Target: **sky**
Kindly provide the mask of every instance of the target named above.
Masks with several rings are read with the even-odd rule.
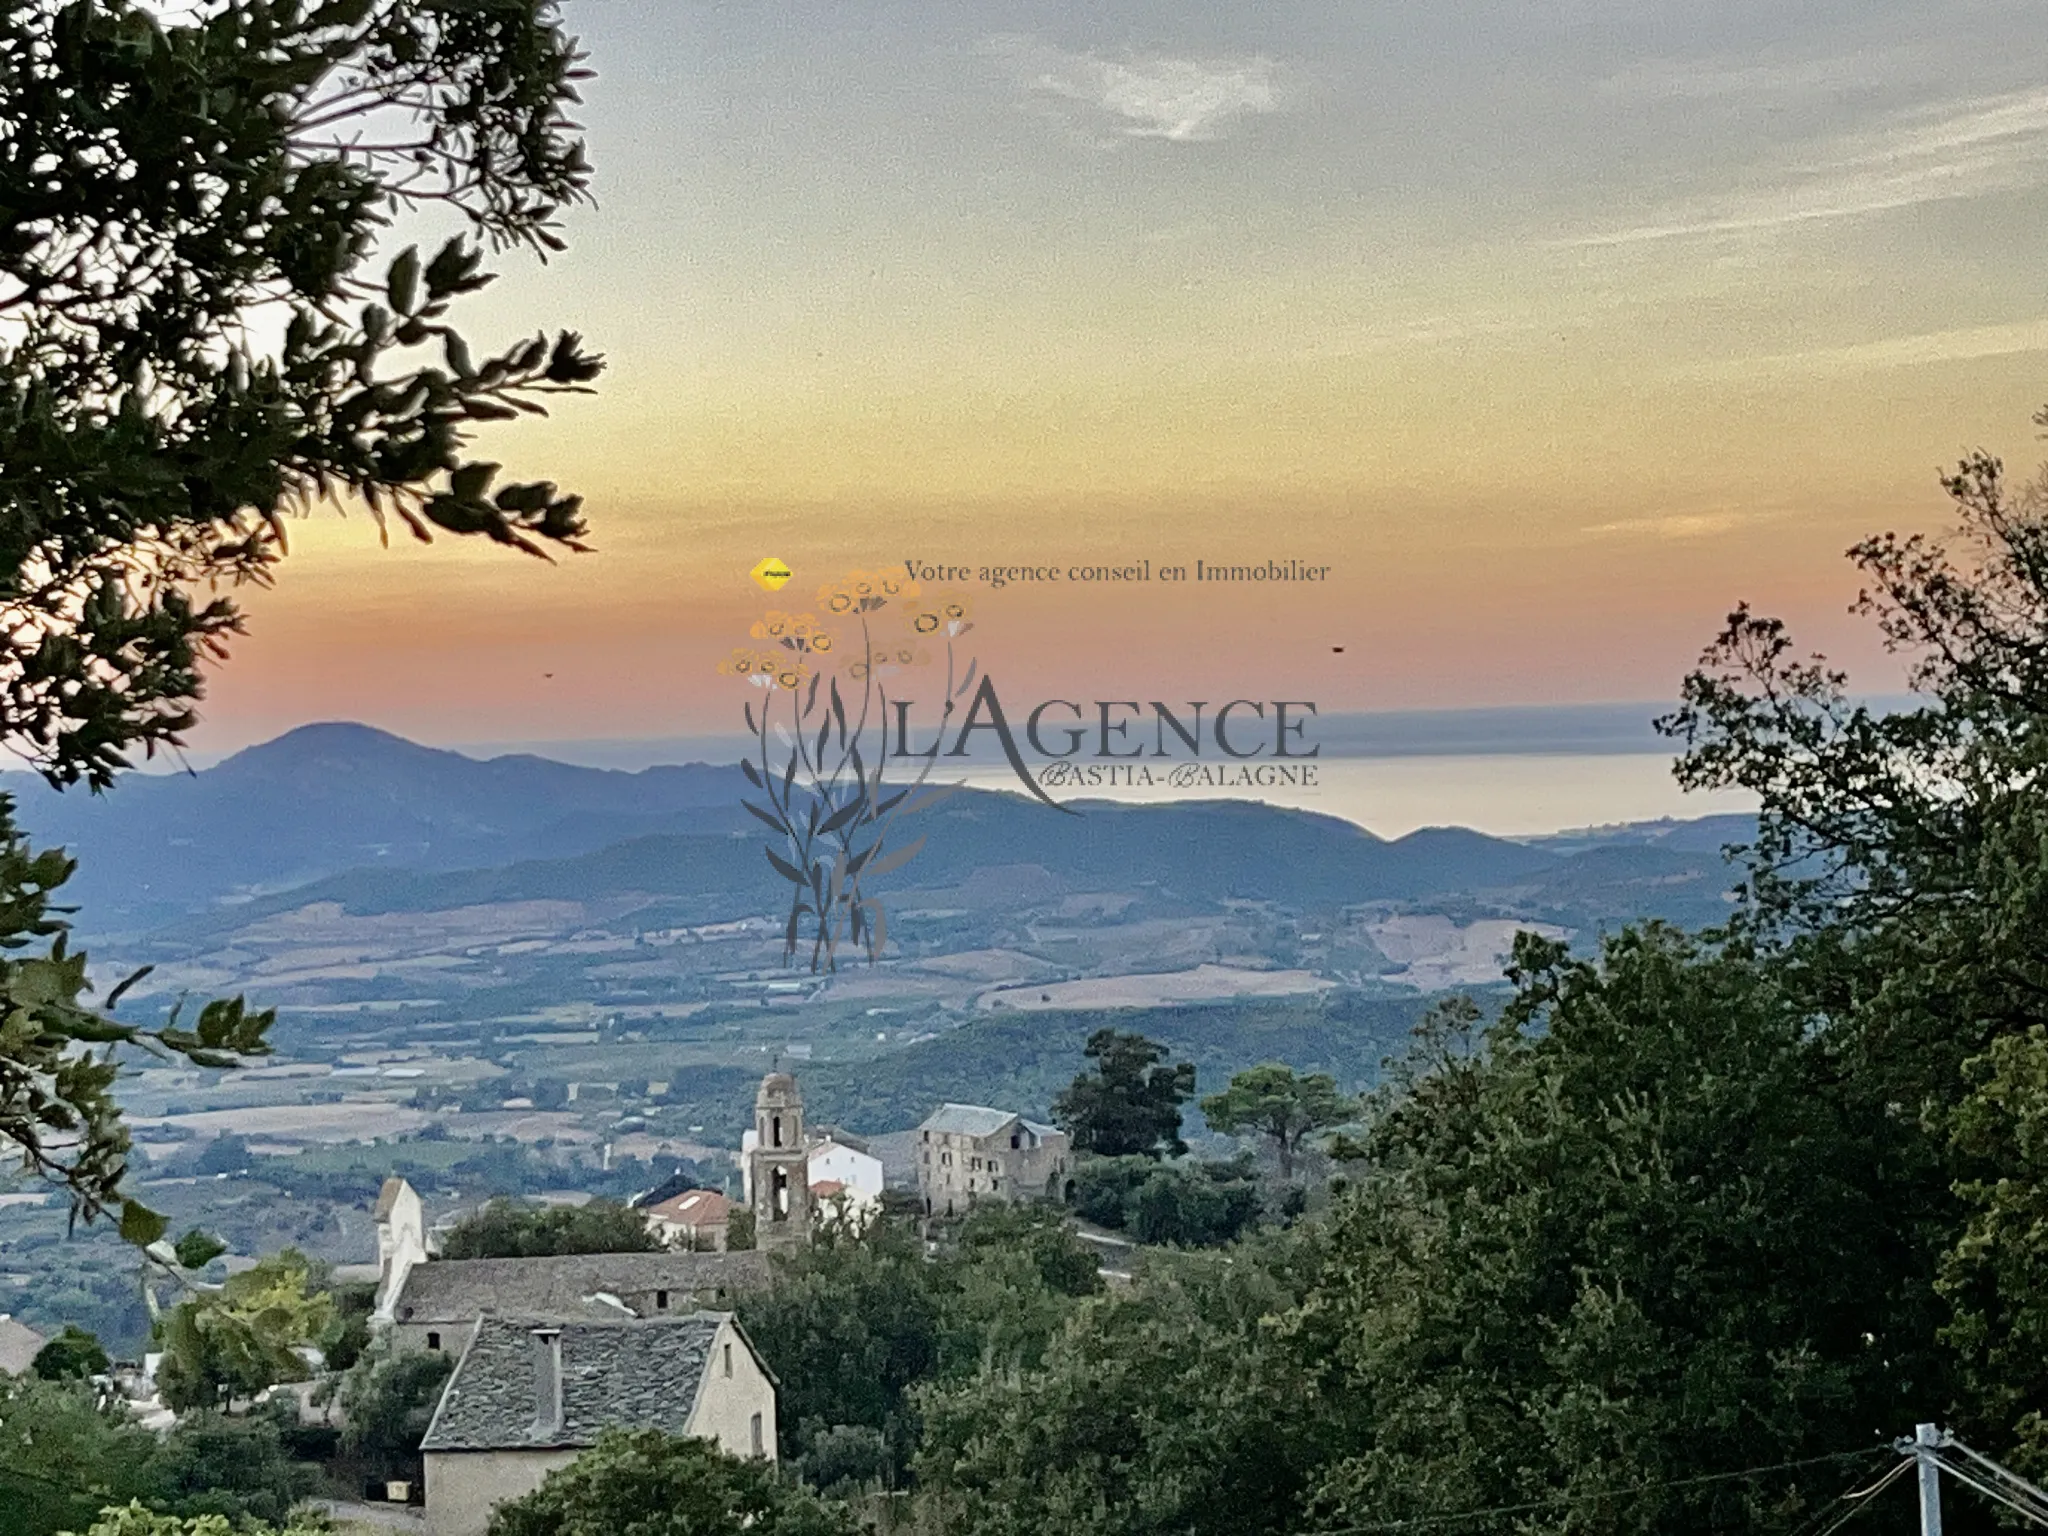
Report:
[[[609,358],[599,392],[484,439],[512,476],[551,478],[585,495],[597,551],[549,565],[494,548],[381,542],[367,518],[308,520],[276,589],[251,598],[252,632],[214,682],[194,748],[223,751],[309,720],[354,718],[443,744],[731,732],[750,689],[715,670],[765,608],[815,613],[820,586],[857,567],[1152,564],[1150,582],[945,583],[972,604],[975,629],[959,641],[1014,698],[1312,699],[1325,711],[1664,699],[1737,599],[1780,613],[1877,691],[1897,681],[1861,620],[1845,547],[1872,530],[1943,524],[1937,470],[1980,445],[2031,471],[2048,342],[2039,237],[2048,201],[2048,46],[2030,4],[1635,0],[1264,0],[1259,4],[567,0],[597,76],[584,90],[597,205],[569,214],[570,251],[544,266],[516,255],[465,318],[479,344],[566,325]],[[1163,581],[1160,568],[1196,562],[1327,566],[1323,581],[1250,585]],[[795,572],[771,599],[746,574],[765,556]]]

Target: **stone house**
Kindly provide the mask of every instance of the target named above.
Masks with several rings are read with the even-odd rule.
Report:
[[[988,1107],[946,1103],[919,1126],[917,1147],[920,1196],[927,1216],[960,1215],[979,1200],[1064,1199],[1072,1158],[1069,1137],[1058,1129],[1029,1120],[1018,1114]]]
[[[701,1312],[681,1317],[643,1321],[580,1322],[493,1315],[476,1320],[422,1442],[426,1524],[433,1536],[484,1536],[494,1506],[533,1491],[550,1472],[569,1464],[607,1428],[652,1429],[711,1440],[729,1454],[776,1459],[776,1381],[730,1313]]]
[[[744,1294],[768,1289],[773,1278],[766,1256],[758,1251],[614,1253],[502,1259],[437,1260],[411,1265],[393,1299],[389,1324],[396,1349],[458,1351],[479,1318],[489,1313],[595,1321],[674,1318],[706,1308],[725,1310]]]

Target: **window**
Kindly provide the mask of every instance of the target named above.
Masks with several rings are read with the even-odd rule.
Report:
[[[723,1375],[728,1378],[733,1377],[733,1356],[732,1345],[728,1342],[723,1347]]]
[[[441,1337],[438,1331],[428,1331],[426,1338],[426,1346],[428,1350],[437,1352],[441,1350]]]
[[[1012,1150],[1018,1150],[1021,1146],[1021,1133],[1013,1132],[1010,1138],[1010,1146]]]
[[[751,1416],[750,1427],[752,1454],[758,1457],[764,1455],[764,1427],[762,1415],[757,1412]]]
[[[929,1143],[931,1139],[931,1134],[928,1130],[923,1132],[922,1133],[922,1138],[925,1143]]]
[[[772,1146],[779,1147],[783,1146],[783,1124],[781,1115],[775,1115],[772,1121]]]
[[[669,1306],[669,1292],[665,1290],[657,1290],[655,1297],[655,1303],[658,1310],[667,1310]]]

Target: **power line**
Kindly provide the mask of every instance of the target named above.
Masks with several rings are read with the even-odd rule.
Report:
[[[1843,1452],[1739,1470],[1660,1482],[1651,1482],[1578,1494],[1561,1494],[1513,1505],[1497,1506],[1442,1515],[1419,1516],[1395,1521],[1322,1529],[1303,1536],[1378,1536],[1383,1533],[1439,1527],[1647,1493],[1664,1492],[1750,1479],[1775,1473],[1863,1459],[1888,1452],[1889,1448],[1873,1446],[1860,1450]]]
[[[1841,1495],[1838,1501],[1849,1503],[1850,1507],[1836,1515],[1825,1527],[1817,1532],[1817,1536],[1832,1536],[1851,1520],[1869,1508],[1876,1496],[1907,1473],[1916,1470],[1916,1463],[1910,1459],[1902,1459],[1887,1472],[1864,1488]],[[1805,1528],[1801,1536],[1813,1536],[1814,1526],[1831,1511],[1824,1508],[1819,1517]]]

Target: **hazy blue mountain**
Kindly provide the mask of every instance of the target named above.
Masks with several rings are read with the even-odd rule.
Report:
[[[237,895],[292,886],[363,866],[410,870],[451,870],[574,855],[649,832],[732,830],[746,819],[736,803],[742,781],[736,768],[692,765],[629,773],[574,767],[527,755],[480,761],[353,723],[306,726],[194,774],[130,774],[102,797],[75,790],[59,795],[30,774],[0,774],[0,789],[15,796],[20,821],[39,843],[64,845],[82,864],[68,897],[81,905],[80,924],[91,931],[142,926]]]
[[[305,727],[192,774],[129,776],[107,795],[57,794],[25,774],[0,775],[35,839],[68,848],[82,863],[71,894],[86,932],[137,931],[193,918],[230,900],[237,919],[321,898],[356,910],[426,910],[500,900],[638,893],[677,899],[680,910],[713,916],[778,908],[784,893],[739,802],[746,788],[737,768],[699,764],[624,771],[579,767],[523,754],[480,760],[349,723]],[[1442,903],[1461,897],[1583,927],[1645,912],[1703,922],[1723,911],[1721,845],[1750,835],[1749,817],[1713,817],[1514,842],[1459,828],[1426,829],[1389,841],[1337,818],[1232,799],[1147,806],[1077,801],[1066,816],[1014,793],[964,791],[923,812],[895,840],[925,834],[924,852],[885,882],[892,899],[973,910],[1024,905],[1065,891],[1139,891],[1155,913],[1252,900],[1302,910],[1381,901]]]

